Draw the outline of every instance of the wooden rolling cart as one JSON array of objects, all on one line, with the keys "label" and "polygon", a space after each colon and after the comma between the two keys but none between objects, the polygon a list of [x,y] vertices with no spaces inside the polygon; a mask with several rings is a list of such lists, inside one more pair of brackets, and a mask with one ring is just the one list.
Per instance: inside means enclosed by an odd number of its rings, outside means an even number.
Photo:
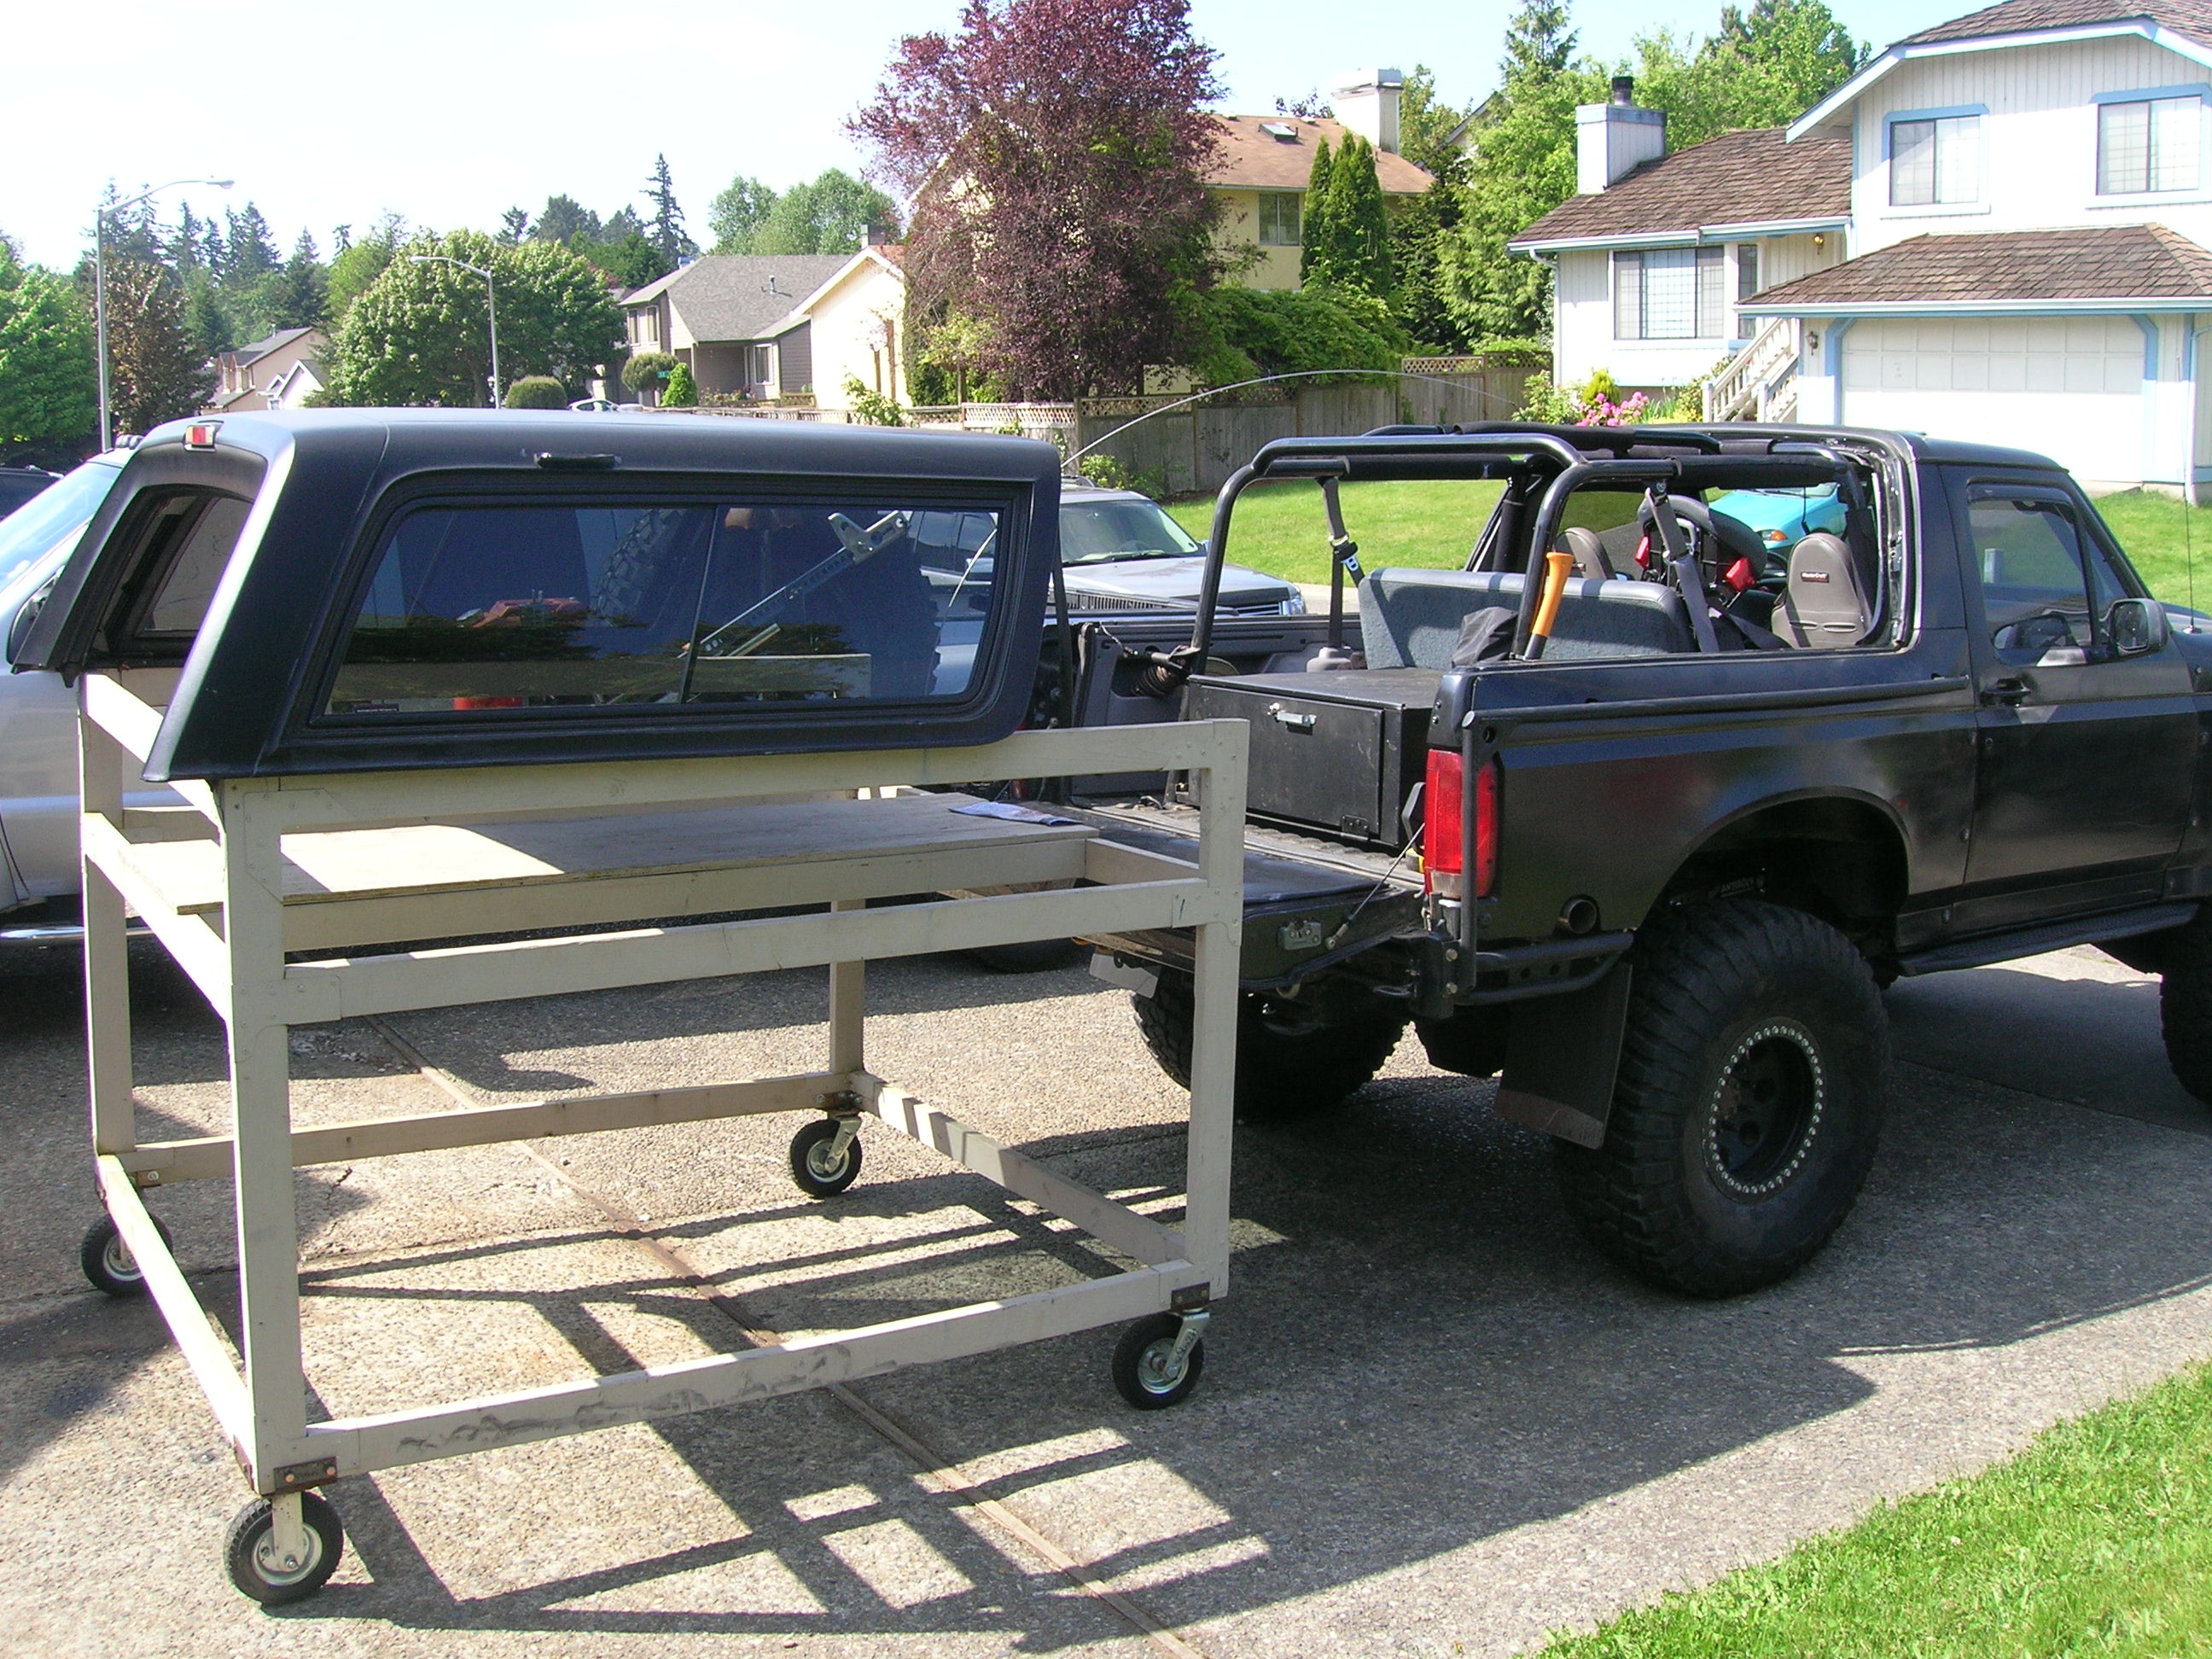
[{"label": "wooden rolling cart", "polygon": [[[80,681],[86,972],[94,1152],[106,1215],[86,1239],[86,1271],[111,1293],[151,1292],[259,1498],[234,1522],[226,1550],[233,1581],[261,1601],[295,1601],[321,1587],[343,1546],[337,1513],[313,1488],[342,1476],[779,1395],[1127,1321],[1115,1381],[1138,1407],[1173,1404],[1195,1382],[1208,1304],[1225,1292],[1246,728],[1234,720],[1023,734],[984,746],[881,752],[574,763],[178,781],[190,811],[126,811],[121,790],[153,750],[174,672],[112,670]],[[1136,1265],[1061,1287],[744,1352],[368,1418],[307,1421],[300,1327],[295,1168],[398,1153],[780,1111],[809,1115],[793,1144],[793,1177],[817,1196],[841,1192],[859,1171],[859,1119],[868,1115],[1082,1228]],[[865,961],[1054,938],[1162,927],[1195,930],[1196,1006],[1184,1219],[1171,1228],[1108,1200],[872,1073],[863,1051]],[[823,1069],[804,1074],[384,1118],[296,1131],[289,1121],[289,1030],[348,1017],[805,966],[829,969],[830,1030]],[[125,907],[143,918],[228,1023],[232,1134],[142,1144],[135,1127],[125,957]],[[1011,821],[957,811],[967,797],[915,792],[985,779],[1161,770],[1187,771],[1202,811],[1195,865],[1121,846],[1082,825]],[[183,1277],[144,1195],[170,1182],[235,1179],[243,1373]],[[523,933],[542,935],[423,950],[404,942]],[[734,921],[727,914],[796,904],[828,909]],[[869,910],[868,899],[919,892],[946,897]]]}]

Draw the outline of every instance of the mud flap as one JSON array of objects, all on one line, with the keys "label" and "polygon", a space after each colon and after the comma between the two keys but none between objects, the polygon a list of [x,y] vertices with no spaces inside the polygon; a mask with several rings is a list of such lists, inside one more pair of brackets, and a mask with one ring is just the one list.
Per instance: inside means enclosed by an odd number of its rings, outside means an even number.
[{"label": "mud flap", "polygon": [[1505,1066],[1494,1108],[1504,1118],[1592,1149],[1603,1141],[1625,1028],[1632,969],[1622,961],[1598,980],[1577,992],[1522,1000],[1514,1005]]}]

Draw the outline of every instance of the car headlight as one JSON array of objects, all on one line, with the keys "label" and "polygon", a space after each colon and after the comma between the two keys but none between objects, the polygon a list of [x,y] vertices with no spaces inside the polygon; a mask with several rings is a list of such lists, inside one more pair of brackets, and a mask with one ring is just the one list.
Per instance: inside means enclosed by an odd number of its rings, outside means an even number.
[{"label": "car headlight", "polygon": [[1305,614],[1307,608],[1304,594],[1293,588],[1281,606],[1281,614],[1287,616]]}]

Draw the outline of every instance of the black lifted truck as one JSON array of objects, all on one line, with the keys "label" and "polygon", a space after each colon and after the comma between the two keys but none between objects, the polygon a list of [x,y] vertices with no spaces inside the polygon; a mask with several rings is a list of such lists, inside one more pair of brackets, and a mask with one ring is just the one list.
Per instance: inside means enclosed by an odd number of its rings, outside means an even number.
[{"label": "black lifted truck", "polygon": [[[2212,636],[2154,599],[2077,484],[2034,454],[1856,429],[1735,426],[1592,428],[1500,426],[1275,441],[1222,489],[1208,551],[1215,570],[1231,550],[1239,496],[1262,483],[1314,489],[1341,583],[1357,581],[1356,634],[1337,605],[1327,618],[1112,619],[1074,629],[1060,715],[1080,722],[1236,716],[1252,726],[1240,1109],[1254,1117],[1326,1108],[1370,1079],[1412,1021],[1435,1065],[1498,1083],[1497,1110],[1553,1136],[1565,1201],[1597,1245],[1654,1282],[1698,1295],[1736,1293],[1789,1274],[1823,1247],[1863,1185],[1883,1114],[1888,1054],[1881,988],[1894,979],[2093,942],[2163,981],[2166,1045],[2182,1083],[2212,1101],[2212,868],[2204,823]],[[1462,568],[1360,568],[1338,486],[1367,479],[1457,482],[1476,536]],[[1184,1076],[1191,1012],[1187,940],[1154,934],[1097,939],[1098,971],[1133,987],[1141,1031],[1165,1071]],[[1191,816],[1172,778],[1071,780],[1073,806],[1127,839],[1170,845]]]}]

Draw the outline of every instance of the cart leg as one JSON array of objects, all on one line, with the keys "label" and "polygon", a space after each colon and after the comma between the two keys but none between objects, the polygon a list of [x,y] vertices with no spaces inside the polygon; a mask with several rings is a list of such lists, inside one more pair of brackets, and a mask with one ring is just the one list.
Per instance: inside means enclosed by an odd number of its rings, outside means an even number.
[{"label": "cart leg", "polygon": [[222,838],[226,878],[224,917],[231,982],[228,1006],[240,1294],[246,1382],[252,1413],[252,1468],[257,1485],[267,1490],[278,1467],[306,1458],[306,1384],[301,1357],[296,1220],[290,1141],[288,1028],[273,1000],[283,976],[279,829],[264,793],[250,784],[223,784]]},{"label": "cart leg", "polygon": [[[827,1069],[834,1073],[848,1074],[864,1069],[865,963],[859,961],[833,963],[830,969],[830,1049]],[[831,902],[833,914],[865,909],[865,900],[843,900]]]},{"label": "cart leg", "polygon": [[[136,1147],[125,908],[122,895],[89,859],[82,861],[84,934],[83,956],[92,1137],[95,1153],[116,1154]],[[119,829],[122,823],[122,769],[125,757],[118,743],[88,719],[79,718],[80,785],[83,812],[105,817]]]}]

